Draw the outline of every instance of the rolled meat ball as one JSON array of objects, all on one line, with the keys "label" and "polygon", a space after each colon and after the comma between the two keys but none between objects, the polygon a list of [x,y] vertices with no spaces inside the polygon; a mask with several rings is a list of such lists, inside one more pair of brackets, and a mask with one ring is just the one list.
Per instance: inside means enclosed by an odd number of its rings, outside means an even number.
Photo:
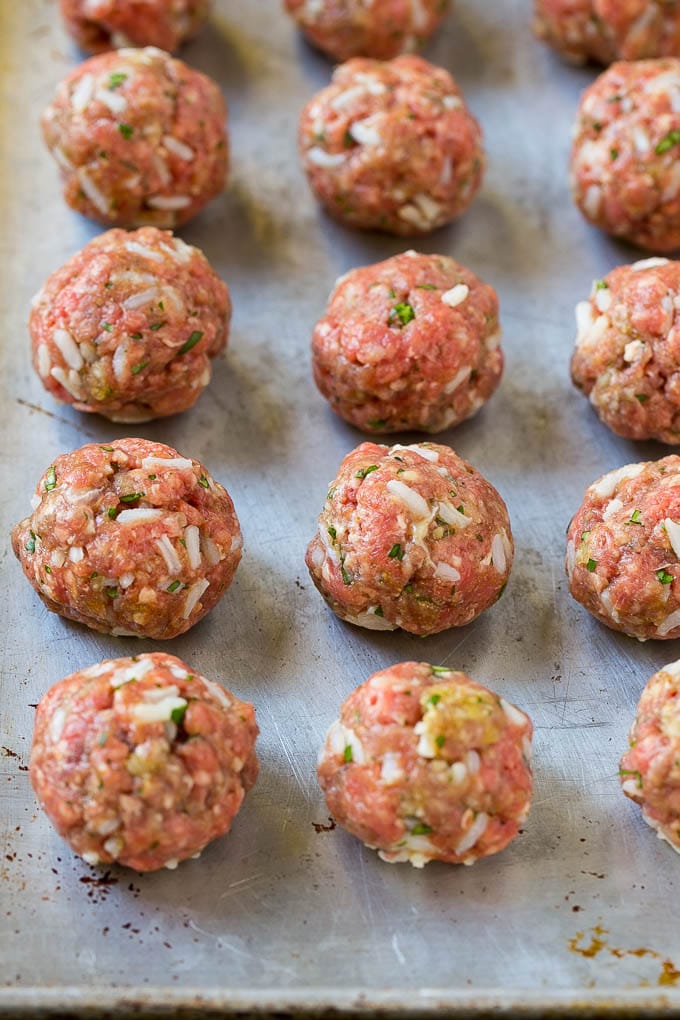
[{"label": "rolled meat ball", "polygon": [[207,19],[211,6],[211,0],[60,0],[61,13],[67,30],[83,50],[95,53],[127,46],[139,47],[154,46],[172,52],[197,32]]},{"label": "rolled meat ball", "polygon": [[367,57],[384,60],[415,50],[432,35],[446,14],[449,7],[448,0],[375,0],[371,3],[357,0],[285,0],[285,7],[311,44],[339,63],[353,57]]},{"label": "rolled meat ball", "polygon": [[516,837],[529,812],[532,792],[531,753],[532,723],[522,711],[461,672],[420,662],[403,662],[374,674],[343,702],[339,718],[330,727],[319,759],[318,776],[329,810],[336,821],[390,863],[407,862],[419,868],[432,860],[468,865],[502,850]]},{"label": "rolled meat ball", "polygon": [[571,521],[567,534],[566,567],[571,594],[602,623],[639,640],[680,638],[680,456],[672,455],[657,461],[630,464],[605,474],[588,488],[583,502]]},{"label": "rolled meat ball", "polygon": [[441,431],[475,414],[498,386],[503,366],[498,318],[498,300],[494,289],[449,257],[408,252],[372,266],[351,271],[338,281],[321,320],[317,323],[312,340],[312,362],[316,385],[338,415],[362,430],[378,433],[409,430]]},{"label": "rolled meat ball", "polygon": [[574,384],[585,393],[601,420],[619,435],[632,439],[654,439],[670,444],[680,444],[680,263],[661,258],[652,258],[616,269],[593,285],[589,301],[577,305],[578,334],[571,362],[571,373]]},{"label": "rolled meat ball", "polygon": [[149,226],[130,233],[115,228],[97,237],[51,276],[33,301],[30,322],[34,366],[45,388],[57,399],[74,405],[78,410],[100,413],[114,422],[140,422],[180,412],[192,406],[211,378],[211,359],[226,347],[231,308],[228,289],[215,273],[203,253],[168,233]]},{"label": "rolled meat ball", "polygon": [[172,638],[188,630],[214,607],[231,583],[241,557],[242,541],[238,519],[228,493],[199,462],[181,456],[171,447],[141,439],[121,439],[106,445],[91,444],[56,458],[39,481],[32,501],[33,513],[14,527],[11,542],[28,580],[49,610],[104,633],[162,639]]},{"label": "rolled meat ball", "polygon": [[42,128],[46,144],[59,166],[64,184],[64,196],[69,206],[105,225],[174,227],[185,223],[225,189],[228,165],[225,103],[216,82],[157,48],[140,49],[123,49],[90,58],[69,74],[59,86],[55,97],[42,116]]},{"label": "rolled meat ball", "polygon": [[332,216],[352,227],[381,230],[403,236],[424,234],[462,215],[479,189],[485,164],[480,127],[467,108],[457,85],[448,72],[412,55],[385,62],[356,58],[335,69],[331,84],[316,95],[302,111],[299,130],[299,144],[305,170],[317,198]]},{"label": "rolled meat ball", "polygon": [[657,832],[658,837],[667,841],[676,852],[680,852],[680,661],[675,661],[663,667],[649,679],[642,693],[630,732],[628,749],[621,759],[619,774],[623,793],[641,807],[643,819]]},{"label": "rolled meat ball", "polygon": [[608,233],[655,252],[670,252],[680,247],[680,59],[667,59],[613,64],[583,94],[579,108],[571,157],[571,181],[574,200],[586,219]]},{"label": "rolled meat ball", "polygon": [[577,63],[592,61],[607,65],[616,60],[636,60],[666,56],[680,56],[680,5],[674,0],[572,0],[534,0],[534,29],[538,37],[570,61]]},{"label": "rolled meat ball", "polygon": [[514,551],[508,511],[498,492],[469,464],[447,447],[430,443],[390,447],[365,442],[345,457],[329,490],[316,533],[307,549],[306,560],[313,582],[334,612],[343,620],[372,630],[403,630],[423,636],[468,623],[502,596],[509,575]]},{"label": "rolled meat ball", "polygon": [[255,742],[258,732],[253,705],[239,700],[216,683],[201,676],[179,659],[162,652],[102,662],[77,672],[53,685],[38,705],[30,762],[30,778],[38,799],[60,836],[90,865],[120,864],[142,872],[174,867],[185,858],[197,857],[209,842],[227,833],[258,773]]}]

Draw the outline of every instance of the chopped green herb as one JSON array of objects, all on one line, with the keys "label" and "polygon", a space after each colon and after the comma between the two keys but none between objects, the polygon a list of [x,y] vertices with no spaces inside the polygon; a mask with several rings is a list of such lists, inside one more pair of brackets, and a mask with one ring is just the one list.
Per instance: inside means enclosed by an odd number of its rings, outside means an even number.
[{"label": "chopped green herb", "polygon": [[119,511],[118,512],[118,507],[113,506],[108,509],[107,513],[109,518],[111,519],[115,519]]},{"label": "chopped green herb", "polygon": [[134,130],[132,126],[126,123],[118,123],[118,129],[121,135],[127,140],[131,138],[134,132]]},{"label": "chopped green herb", "polygon": [[615,148],[610,148],[610,157],[612,161],[614,161],[618,158],[619,154],[619,150]]},{"label": "chopped green herb", "polygon": [[388,321],[392,322],[397,318],[403,327],[415,318],[415,313],[411,305],[405,302],[401,302],[396,304],[390,313]]},{"label": "chopped green herb", "polygon": [[28,552],[32,554],[35,552],[36,544],[36,537],[35,533],[31,529],[30,533],[30,537],[25,544],[25,548]]},{"label": "chopped green herb", "polygon": [[153,324],[150,326],[151,331],[157,331],[164,327],[167,323],[165,321],[161,321]]},{"label": "chopped green herb", "polygon": [[179,350],[176,356],[181,356],[185,354],[189,351],[201,340],[204,335],[202,331],[194,331]]},{"label": "chopped green herb", "polygon": [[464,515],[465,513],[463,503],[456,508],[458,512]]},{"label": "chopped green herb", "polygon": [[423,284],[419,285],[416,285],[416,289],[431,290],[435,290],[438,288],[434,285],[428,284]]},{"label": "chopped green herb", "polygon": [[185,713],[186,713],[187,705],[182,705],[184,706],[178,706],[171,711],[170,720],[178,726],[181,726]]},{"label": "chopped green herb", "polygon": [[387,423],[385,419],[370,419],[367,423],[370,427],[376,429],[380,429],[384,427]]},{"label": "chopped green herb", "polygon": [[328,500],[332,500],[337,490],[336,487],[332,487],[328,490],[326,499]]},{"label": "chopped green herb", "polygon": [[504,594],[507,586],[507,582],[501,586],[496,601],[500,600]]},{"label": "chopped green herb", "polygon": [[661,584],[668,584],[672,583],[674,579],[673,575],[665,570],[665,568],[661,568],[655,572],[657,578]]},{"label": "chopped green herb", "polygon": [[114,448],[111,446],[100,446],[100,449],[106,452],[114,452]]},{"label": "chopped green herb", "polygon": [[642,788],[643,783],[641,773],[637,770],[633,770],[619,769],[619,776],[632,776],[636,778],[638,787]]},{"label": "chopped green herb", "polygon": [[123,72],[114,72],[109,75],[109,89],[114,90],[120,86],[127,79],[128,75]]},{"label": "chopped green herb", "polygon": [[445,742],[446,738],[444,734],[440,734],[435,737],[435,742],[438,748],[442,748]]},{"label": "chopped green herb", "polygon": [[382,607],[380,605],[376,607],[374,615],[375,615],[382,618],[384,614]]},{"label": "chopped green herb", "polygon": [[365,468],[360,468],[356,473],[355,477],[362,479],[372,472],[378,469],[378,465],[376,463]]},{"label": "chopped green herb", "polygon": [[343,139],[343,143],[345,148],[351,148],[354,144],[354,139],[349,130],[346,130]]},{"label": "chopped green herb", "polygon": [[345,745],[344,752],[343,756],[346,763],[350,763],[353,762],[353,750],[351,745]]},{"label": "chopped green herb", "polygon": [[117,587],[105,588],[107,596],[112,600],[118,597],[118,591]]},{"label": "chopped green herb", "polygon": [[145,494],[141,492],[131,493],[124,495],[120,497],[120,501],[124,503],[131,503],[143,498]]},{"label": "chopped green herb", "polygon": [[90,577],[90,580],[92,580],[98,577],[100,575],[96,571],[92,573]]},{"label": "chopped green herb", "polygon": [[143,334],[140,332],[134,332],[136,333],[129,334],[130,338],[136,340],[140,340],[143,338]]},{"label": "chopped green herb", "polygon": [[648,401],[649,400],[649,396],[645,394],[639,393],[640,394],[635,394],[635,399],[637,399],[640,403],[644,403]]},{"label": "chopped green herb", "polygon": [[389,551],[388,556],[390,559],[394,559],[403,560],[405,554],[404,551],[399,543],[395,543]]},{"label": "chopped green herb", "polygon": [[341,574],[344,585],[352,585],[352,578],[346,570],[343,563],[341,566]]},{"label": "chopped green herb", "polygon": [[605,280],[601,279],[595,282],[595,289],[598,290],[609,289],[609,284]]},{"label": "chopped green herb", "polygon": [[[428,704],[435,706],[442,700],[442,695],[437,693],[431,695],[427,700]],[[433,666],[433,671],[435,668]]]},{"label": "chopped green herb", "polygon": [[202,486],[203,488],[207,489],[210,487],[209,484],[207,477],[205,475],[201,475],[198,481],[198,484]]},{"label": "chopped green herb", "polygon": [[133,375],[139,374],[144,368],[148,366],[149,362],[148,360],[145,360],[131,367],[131,371]]},{"label": "chopped green herb", "polygon": [[54,489],[57,483],[56,478],[56,470],[54,465],[52,465],[47,472],[44,485],[46,491],[50,491]]},{"label": "chopped green herb", "polygon": [[112,332],[114,328],[111,324],[107,322],[103,322],[102,325],[102,329],[108,332]]},{"label": "chopped green herb", "polygon": [[597,561],[591,558],[586,562],[586,569],[590,572],[594,572],[597,566]]},{"label": "chopped green herb", "polygon": [[435,675],[439,675],[446,674],[450,672],[450,668],[445,666],[441,666],[431,665],[431,670]]},{"label": "chopped green herb", "polygon": [[157,479],[157,475],[155,474],[150,474],[147,476],[149,480],[153,481]]},{"label": "chopped green herb", "polygon": [[105,290],[106,289],[112,289],[114,286],[113,282],[109,281],[107,281],[104,285]]},{"label": "chopped green herb", "polygon": [[602,131],[603,126],[601,122],[595,121],[592,126],[594,130],[598,133]]},{"label": "chopped green herb", "polygon": [[337,532],[335,527],[333,526],[329,526],[327,530],[329,535],[333,541],[335,541],[337,536]]},{"label": "chopped green herb", "polygon": [[427,835],[432,833],[433,831],[432,827],[423,822],[418,822],[411,831],[411,835]]},{"label": "chopped green herb", "polygon": [[179,588],[181,584],[181,580],[175,580],[168,586],[166,590],[171,593],[175,592]]},{"label": "chopped green herb", "polygon": [[48,565],[46,565],[44,569],[47,574],[51,574],[52,572],[51,567]]},{"label": "chopped green herb", "polygon": [[642,525],[641,518],[641,509],[635,509],[628,523]]},{"label": "chopped green herb", "polygon": [[658,143],[655,149],[655,153],[658,155],[662,155],[667,152],[676,145],[680,143],[680,130],[673,129]]}]

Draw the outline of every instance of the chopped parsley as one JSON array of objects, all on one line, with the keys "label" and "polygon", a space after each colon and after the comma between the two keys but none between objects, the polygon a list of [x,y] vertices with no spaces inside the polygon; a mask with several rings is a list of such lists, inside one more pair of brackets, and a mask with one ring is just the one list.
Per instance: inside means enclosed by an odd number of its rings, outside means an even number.
[{"label": "chopped parsley", "polygon": [[399,543],[395,543],[390,550],[388,554],[388,558],[393,559],[403,560],[405,553],[400,544]]},{"label": "chopped parsley", "polygon": [[431,290],[435,290],[438,288],[434,285],[430,284],[423,284],[419,285],[416,285],[416,289]]},{"label": "chopped parsley", "polygon": [[54,465],[52,465],[47,472],[44,485],[46,491],[52,491],[56,486],[56,470]]},{"label": "chopped parsley", "polygon": [[150,329],[152,330],[150,331],[157,331],[159,330],[166,325],[166,321],[161,321],[151,325]]},{"label": "chopped parsley", "polygon": [[52,572],[51,568],[49,565],[45,565],[45,571],[47,574],[51,574]]},{"label": "chopped parsley", "polygon": [[442,748],[445,742],[446,738],[444,734],[438,734],[435,739],[435,743],[438,748]]},{"label": "chopped parsley", "polygon": [[586,562],[586,569],[590,572],[594,572],[597,566],[597,561],[591,558]]},{"label": "chopped parsley", "polygon": [[198,480],[198,484],[202,486],[203,488],[208,489],[209,487],[209,483],[207,478],[205,475],[201,475],[199,479]]},{"label": "chopped parsley", "polygon": [[128,77],[127,73],[121,72],[114,72],[109,75],[109,89],[114,90],[120,86]]},{"label": "chopped parsley", "polygon": [[119,123],[118,126],[119,133],[127,140],[128,140],[133,136],[134,130],[132,126],[126,123]]},{"label": "chopped parsley", "polygon": [[187,709],[187,704],[174,708],[171,712],[170,718],[172,722],[179,726],[181,725],[185,714]]},{"label": "chopped parsley", "polygon": [[673,129],[656,145],[655,152],[658,155],[663,155],[676,145],[680,143],[680,130]]},{"label": "chopped parsley", "polygon": [[179,350],[176,356],[182,356],[192,349],[202,338],[204,334],[202,331],[194,331],[185,342]]},{"label": "chopped parsley", "polygon": [[635,399],[637,399],[640,403],[644,403],[648,401],[649,400],[649,396],[645,394],[640,393],[636,393],[638,394],[635,394]]},{"label": "chopped parsley", "polygon": [[390,313],[388,321],[391,322],[398,320],[401,325],[405,326],[415,318],[415,311],[409,303],[401,302],[396,304]]},{"label": "chopped parsley", "polygon": [[418,822],[411,831],[411,835],[430,835],[433,831],[432,827],[423,822]]},{"label": "chopped parsley", "polygon": [[356,472],[355,477],[360,479],[364,479],[367,475],[374,471],[378,469],[378,465],[376,463],[365,468],[361,468]]},{"label": "chopped parsley", "polygon": [[376,607],[374,615],[383,618],[384,614],[382,607],[380,605]]},{"label": "chopped parsley", "polygon": [[143,334],[140,332],[134,332],[136,333],[129,334],[130,338],[136,340],[140,340],[143,338]]},{"label": "chopped parsley", "polygon": [[[431,665],[432,672],[436,675],[446,674],[450,672],[449,667],[441,666]],[[438,702],[432,700],[434,698],[439,698],[439,695],[433,695],[430,700],[435,704]]]},{"label": "chopped parsley", "polygon": [[106,331],[109,332],[113,332],[114,327],[109,323],[107,322],[103,322],[101,328]]},{"label": "chopped parsley", "polygon": [[595,282],[595,289],[598,290],[609,289],[609,284],[605,280],[601,279]]},{"label": "chopped parsley", "polygon": [[341,566],[341,574],[343,583],[347,586],[352,584],[352,578],[346,570],[343,563]]},{"label": "chopped parsley", "polygon": [[337,532],[335,527],[331,525],[332,526],[329,526],[327,530],[329,535],[333,541],[335,541],[337,536]]},{"label": "chopped parsley", "polygon": [[436,693],[432,695],[427,699],[428,704],[435,706],[440,702],[442,698],[441,694]]},{"label": "chopped parsley", "polygon": [[28,552],[32,554],[35,552],[36,544],[36,537],[35,533],[31,529],[30,533],[30,537],[25,544],[25,548]]},{"label": "chopped parsley", "polygon": [[133,366],[132,365],[131,371],[133,375],[139,374],[143,369],[149,365],[149,360],[144,360]]},{"label": "chopped parsley", "polygon": [[385,419],[372,419],[367,422],[370,428],[379,429],[383,428],[387,423]]},{"label": "chopped parsley", "polygon": [[642,777],[641,773],[637,770],[619,769],[619,776],[632,776],[636,778],[638,787],[642,789]]},{"label": "chopped parsley", "polygon": [[114,452],[114,448],[111,446],[100,446],[100,449],[106,452]]},{"label": "chopped parsley", "polygon": [[655,572],[656,576],[660,583],[665,585],[673,582],[674,578],[672,574],[665,570],[665,568],[661,568]]},{"label": "chopped parsley", "polygon": [[108,508],[107,514],[110,519],[115,519],[118,513],[118,507],[114,506]]},{"label": "chopped parsley", "polygon": [[118,591],[117,587],[111,587],[105,589],[107,596],[112,600],[118,597]]},{"label": "chopped parsley", "polygon": [[171,593],[175,592],[179,588],[181,584],[181,580],[175,580],[168,586],[166,590]]},{"label": "chopped parsley", "polygon": [[353,750],[351,745],[346,745],[344,749],[343,757],[345,762],[349,763],[353,762]]},{"label": "chopped parsley", "polygon": [[131,493],[124,495],[120,497],[120,501],[124,503],[131,503],[143,498],[145,494],[141,492],[136,493]]},{"label": "chopped parsley", "polygon": [[628,523],[631,524],[637,524],[642,526],[641,517],[641,509],[635,509]]}]

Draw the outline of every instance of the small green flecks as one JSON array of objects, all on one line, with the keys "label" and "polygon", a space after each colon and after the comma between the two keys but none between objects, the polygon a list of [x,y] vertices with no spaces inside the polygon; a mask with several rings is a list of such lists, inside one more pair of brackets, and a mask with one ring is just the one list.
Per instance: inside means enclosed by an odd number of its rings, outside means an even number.
[{"label": "small green flecks", "polygon": [[331,501],[334,497],[337,490],[337,488],[336,487],[332,487],[328,490],[326,499]]},{"label": "small green flecks", "polygon": [[335,527],[331,525],[327,529],[327,531],[332,540],[335,541],[337,536],[337,532]]},{"label": "small green flecks", "polygon": [[[427,700],[428,704],[435,706],[442,700],[442,695],[437,693],[431,695]],[[439,667],[432,667],[433,671]]]},{"label": "small green flecks", "polygon": [[175,580],[168,586],[166,590],[171,593],[175,592],[179,588],[181,584],[181,580]]},{"label": "small green flecks", "polygon": [[136,333],[129,334],[130,338],[134,340],[140,340],[143,338],[143,334],[140,332],[134,332]]},{"label": "small green flecks", "polygon": [[432,827],[427,824],[423,822],[418,822],[411,831],[411,835],[430,835],[433,831]]},{"label": "small green flecks", "polygon": [[[431,669],[434,675],[439,675],[446,674],[451,672],[450,668],[445,666],[441,666],[431,665]],[[438,697],[436,694],[431,697]],[[436,701],[432,703],[436,704]]]},{"label": "small green flecks", "polygon": [[114,452],[114,447],[110,446],[100,446],[100,449],[106,452]]},{"label": "small green flecks", "polygon": [[194,331],[178,351],[177,356],[181,356],[185,354],[190,350],[201,340],[204,335],[202,331]]},{"label": "small green flecks", "polygon": [[614,161],[618,158],[619,154],[619,150],[615,148],[610,148],[609,153],[610,151],[610,157],[612,161]]},{"label": "small green flecks", "polygon": [[124,495],[120,496],[120,501],[124,503],[132,503],[144,497],[145,494],[141,492],[131,493]]},{"label": "small green flecks", "polygon": [[51,574],[52,572],[51,567],[48,565],[46,565],[44,569],[47,574]]},{"label": "small green flecks", "polygon": [[151,331],[157,331],[164,327],[167,323],[165,321],[162,321],[155,323],[150,326]]},{"label": "small green flecks", "polygon": [[353,762],[353,750],[351,745],[346,745],[344,749],[343,757],[345,762],[349,763]]},{"label": "small green flecks", "polygon": [[346,130],[344,134],[343,140],[343,144],[345,148],[351,148],[355,143],[355,141],[349,130]]},{"label": "small green flecks", "polygon": [[132,126],[126,123],[118,123],[118,129],[121,135],[127,140],[131,138],[134,132],[134,130]]},{"label": "small green flecks", "polygon": [[674,578],[672,574],[665,570],[665,568],[661,568],[655,572],[656,576],[660,583],[665,585],[673,582]]},{"label": "small green flecks", "polygon": [[352,578],[346,570],[343,563],[341,565],[341,574],[343,582],[347,586],[352,584]]},{"label": "small green flecks", "polygon": [[632,776],[636,778],[638,787],[642,788],[643,783],[641,773],[637,770],[633,770],[619,769],[619,776]]},{"label": "small green flecks", "polygon": [[496,601],[500,600],[504,594],[507,586],[507,581],[506,583],[502,585],[497,596]]},{"label": "small green flecks", "polygon": [[121,72],[114,72],[109,75],[109,89],[114,90],[120,86],[128,77],[127,73]]},{"label": "small green flecks", "polygon": [[590,572],[594,572],[597,566],[597,561],[591,558],[586,562],[586,569]]},{"label": "small green flecks", "polygon": [[460,513],[464,515],[465,515],[465,512],[463,504],[461,504],[456,508],[458,511]]},{"label": "small green flecks", "polygon": [[112,600],[118,597],[118,591],[117,587],[111,587],[105,589],[107,596]]},{"label": "small green flecks", "polygon": [[102,329],[108,332],[113,332],[114,327],[109,323],[108,322],[104,322],[100,325]]},{"label": "small green flecks", "polygon": [[658,155],[662,155],[667,152],[676,145],[680,143],[680,130],[673,129],[658,143],[655,149],[655,153]]},{"label": "small green flecks", "polygon": [[628,523],[633,524],[642,525],[641,518],[641,509],[635,509]]},{"label": "small green flecks", "polygon": [[385,419],[372,419],[367,422],[369,427],[376,429],[380,429],[384,428],[387,423]]},{"label": "small green flecks", "polygon": [[157,479],[157,475],[155,474],[150,474],[147,476],[149,480],[153,481]]},{"label": "small green flecks", "polygon": [[54,465],[52,465],[47,472],[44,485],[46,491],[50,491],[54,489],[57,483],[56,478],[56,469]]},{"label": "small green flecks", "polygon": [[113,506],[108,508],[107,514],[110,519],[115,519],[118,513],[118,507]]},{"label": "small green flecks", "polygon": [[114,285],[112,281],[107,281],[104,285],[105,290],[106,289],[113,289]]},{"label": "small green flecks", "polygon": [[415,314],[414,310],[410,304],[405,302],[401,302],[396,304],[390,313],[388,321],[391,322],[398,320],[401,326],[405,326],[415,318]]},{"label": "small green flecks", "polygon": [[145,360],[140,362],[133,366],[132,365],[131,371],[133,375],[139,374],[143,369],[149,365],[149,360]]},{"label": "small green flecks", "polygon": [[388,554],[388,558],[393,559],[403,560],[405,554],[404,551],[399,543],[395,543],[390,550]]},{"label": "small green flecks", "polygon": [[188,706],[184,704],[183,706],[178,706],[171,711],[170,720],[178,726],[181,725]]},{"label": "small green flecks", "polygon": [[435,739],[435,743],[438,748],[442,748],[445,743],[446,738],[444,734],[438,734]]},{"label": "small green flecks", "polygon": [[378,464],[372,464],[365,468],[361,468],[356,472],[355,477],[360,479],[364,479],[367,475],[374,471],[378,469]]},{"label": "small green flecks", "polygon": [[93,580],[99,576],[98,572],[94,571],[91,575],[89,580]]},{"label": "small green flecks", "polygon": [[416,289],[431,290],[435,290],[438,288],[434,285],[430,284],[419,284],[421,285],[416,285]]},{"label": "small green flecks", "polygon": [[639,401],[640,403],[644,403],[648,401],[650,397],[646,394],[638,393],[635,394],[635,399]]},{"label": "small green flecks", "polygon": [[602,131],[603,126],[601,122],[595,121],[592,126],[594,131],[598,133]]},{"label": "small green flecks", "polygon": [[210,486],[207,478],[203,473],[198,480],[198,484],[207,490]]},{"label": "small green flecks", "polygon": [[609,289],[609,284],[605,280],[601,279],[595,282],[595,289],[598,290]]},{"label": "small green flecks", "polygon": [[31,529],[30,534],[30,538],[26,541],[25,546],[26,551],[32,554],[35,552],[36,544],[36,536],[35,534]]},{"label": "small green flecks", "polygon": [[374,615],[375,615],[382,618],[384,614],[382,607],[380,605],[376,607]]}]

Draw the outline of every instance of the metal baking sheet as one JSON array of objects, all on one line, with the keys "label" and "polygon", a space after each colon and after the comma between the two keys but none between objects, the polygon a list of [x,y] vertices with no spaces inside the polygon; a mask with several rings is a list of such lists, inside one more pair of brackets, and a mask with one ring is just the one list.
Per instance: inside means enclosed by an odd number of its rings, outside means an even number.
[{"label": "metal baking sheet", "polygon": [[[495,1010],[661,1010],[680,1007],[680,931],[676,914],[680,863],[620,793],[616,771],[639,692],[650,673],[680,654],[677,642],[640,644],[596,625],[568,596],[562,566],[565,527],[591,479],[610,468],[665,451],[616,439],[601,426],[568,381],[574,304],[603,273],[634,255],[586,227],[569,201],[565,168],[576,97],[596,72],[564,67],[529,35],[529,2],[458,0],[456,12],[425,54],[454,72],[484,127],[490,163],[484,189],[464,220],[419,242],[420,249],[454,255],[499,288],[508,364],[501,389],[479,417],[442,437],[494,481],[509,504],[517,545],[515,566],[505,599],[470,626],[426,639],[365,632],[337,622],[309,582],[302,557],[335,466],[362,437],[332,416],[310,381],[309,333],[338,274],[403,250],[398,239],[347,232],[317,212],[295,156],[298,109],[329,77],[329,64],[299,41],[276,0],[218,0],[212,24],[182,55],[221,82],[230,103],[233,161],[231,187],[182,236],[203,248],[232,288],[236,314],[229,351],[194,411],[139,429],[204,461],[230,490],[242,522],[247,551],[234,584],[217,609],[189,634],[164,646],[257,704],[262,774],[229,836],[177,871],[144,876],[117,869],[102,877],[71,854],[35,807],[26,771],[35,703],[53,681],[99,659],[158,647],[94,634],[44,611],[3,540],[0,794],[2,838],[0,1012],[6,1016],[208,1015],[348,1011],[408,1016],[455,1010],[462,1016]],[[522,835],[505,853],[469,868],[389,866],[329,822],[314,774],[317,749],[341,699],[372,671],[408,657],[450,664],[493,686],[531,713],[535,724],[535,805]],[[29,365],[26,319],[29,300],[47,275],[98,231],[63,206],[54,167],[39,139],[37,115],[77,57],[48,0],[2,1],[0,12],[2,91],[2,415],[2,535],[26,512],[36,478],[55,455],[90,440],[124,436],[126,430],[56,405],[42,390]]]}]

